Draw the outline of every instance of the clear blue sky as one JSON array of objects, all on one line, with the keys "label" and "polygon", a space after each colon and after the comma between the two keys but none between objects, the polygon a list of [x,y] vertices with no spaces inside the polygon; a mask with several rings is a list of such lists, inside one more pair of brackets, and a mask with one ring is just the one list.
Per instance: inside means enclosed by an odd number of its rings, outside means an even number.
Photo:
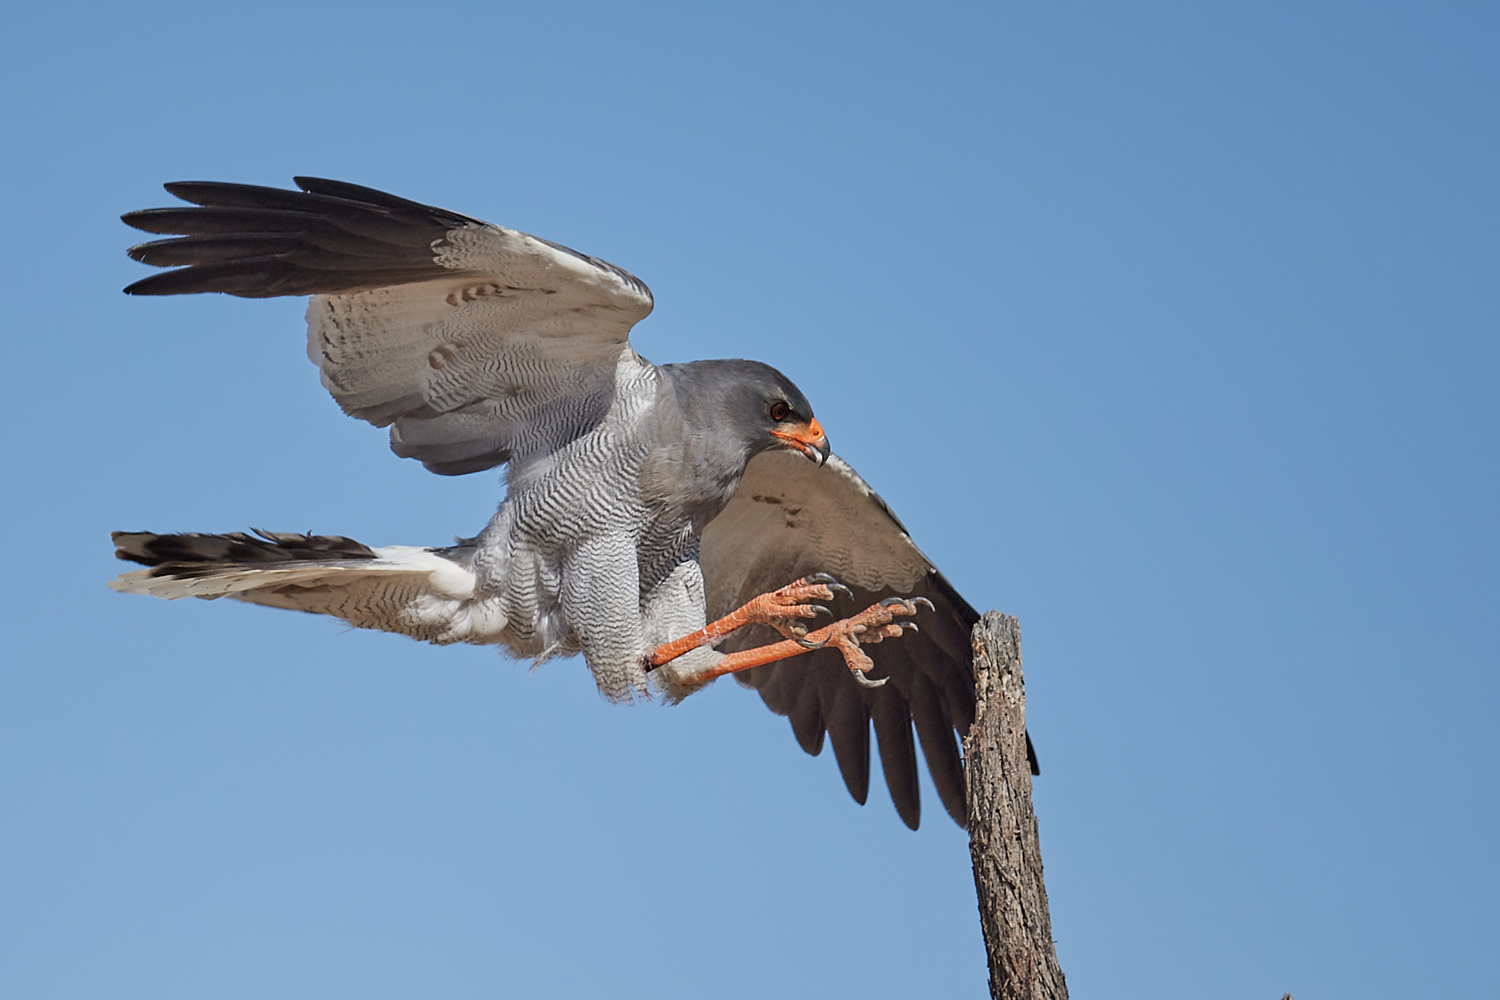
[{"label": "clear blue sky", "polygon": [[913,835],[877,788],[864,809],[848,800],[831,757],[807,758],[756,697],[726,682],[678,707],[604,705],[577,660],[528,671],[488,650],[432,647],[230,602],[169,604],[111,594],[109,530],[319,530],[379,543],[439,544],[482,526],[501,495],[496,475],[442,480],[388,454],[381,433],[340,416],[303,357],[300,301],[128,300],[118,289],[141,275],[120,212],[167,203],[161,181],[210,178],[284,185],[295,172],[352,180],[534,232],[617,262],[648,281],[659,303],[634,340],[653,361],[748,355],[782,367],[807,391],[835,446],[884,494],[964,595],[1022,620],[1031,724],[1044,768],[1035,790],[1059,957],[1078,998],[1475,997],[1494,990],[1500,617],[1500,108],[1500,7],[1476,3],[801,5],[454,4],[28,4],[10,11],[0,44],[8,390],[4,668],[0,675],[0,994],[17,998],[980,997],[986,978],[964,835],[933,808]]}]

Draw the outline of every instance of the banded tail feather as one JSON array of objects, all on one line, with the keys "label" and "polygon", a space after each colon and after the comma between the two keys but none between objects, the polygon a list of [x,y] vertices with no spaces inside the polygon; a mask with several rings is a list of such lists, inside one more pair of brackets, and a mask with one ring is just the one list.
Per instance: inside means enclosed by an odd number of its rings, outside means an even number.
[{"label": "banded tail feather", "polygon": [[377,554],[370,547],[346,537],[291,533],[273,533],[254,528],[252,533],[237,532],[222,534],[189,533],[157,534],[146,532],[112,532],[111,536],[116,545],[116,558],[155,568],[167,565],[185,572],[195,566],[200,568],[225,563],[244,563],[347,559],[375,559]]},{"label": "banded tail feather", "polygon": [[476,578],[467,563],[469,548],[436,549],[405,546],[372,547],[343,536],[256,531],[252,534],[113,532],[117,558],[146,566],[109,582],[111,589],[172,600],[190,597],[210,600],[225,597],[260,605],[332,616],[354,627],[392,632],[439,644],[459,642],[497,643],[508,622],[497,602],[476,593]]}]

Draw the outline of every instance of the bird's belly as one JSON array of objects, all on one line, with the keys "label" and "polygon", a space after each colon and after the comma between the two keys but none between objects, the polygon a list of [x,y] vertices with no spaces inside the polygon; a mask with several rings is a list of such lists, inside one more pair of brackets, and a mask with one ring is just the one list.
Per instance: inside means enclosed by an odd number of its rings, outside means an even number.
[{"label": "bird's belly", "polygon": [[[515,654],[537,658],[582,651],[607,697],[622,698],[645,682],[641,667],[655,635],[661,595],[652,596],[682,559],[697,557],[691,519],[686,513],[666,511],[642,498],[641,470],[649,452],[645,437],[629,413],[640,401],[625,400],[597,429],[551,454],[514,462],[508,472],[510,492],[481,538],[474,565],[478,590],[497,599],[509,621],[503,641]],[[701,597],[686,613],[686,620],[702,619]]]}]

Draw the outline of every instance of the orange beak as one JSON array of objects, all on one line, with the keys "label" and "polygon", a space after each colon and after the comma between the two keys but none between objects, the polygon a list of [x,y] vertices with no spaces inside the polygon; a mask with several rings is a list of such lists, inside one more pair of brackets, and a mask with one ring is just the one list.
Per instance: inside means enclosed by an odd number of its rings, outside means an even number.
[{"label": "orange beak", "polygon": [[770,434],[784,442],[786,448],[799,451],[820,466],[826,461],[830,453],[830,449],[827,438],[817,419],[813,418],[803,425],[787,430],[772,430]]}]

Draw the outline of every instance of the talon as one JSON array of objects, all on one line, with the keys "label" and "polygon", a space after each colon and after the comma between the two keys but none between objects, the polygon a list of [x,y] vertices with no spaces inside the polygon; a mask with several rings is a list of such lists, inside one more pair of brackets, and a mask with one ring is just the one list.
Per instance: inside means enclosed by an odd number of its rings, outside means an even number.
[{"label": "talon", "polygon": [[831,618],[833,617],[831,610],[824,606],[820,605],[808,605],[812,613],[811,617],[815,617],[819,614],[825,615]]},{"label": "talon", "polygon": [[838,581],[834,577],[829,574],[820,572],[806,575],[801,582],[806,585],[814,585],[818,584],[833,585],[838,585]]},{"label": "talon", "polygon": [[878,605],[886,608],[898,605],[906,606],[909,602],[904,598],[895,596],[891,596],[881,600]]},{"label": "talon", "polygon": [[827,585],[830,591],[842,591],[845,596],[852,601],[853,597],[852,591],[848,587],[836,582]]},{"label": "talon", "polygon": [[872,680],[867,677],[863,671],[855,670],[851,672],[858,684],[867,688],[877,688],[886,684],[889,678],[885,677],[876,680]]},{"label": "talon", "polygon": [[930,600],[924,597],[919,596],[914,598],[910,599],[910,603],[915,607],[917,605],[925,605],[929,611],[935,611],[935,606]]},{"label": "talon", "polygon": [[916,623],[908,621],[903,621],[898,623],[903,630],[909,630],[913,632],[920,632],[920,629]]},{"label": "talon", "polygon": [[801,636],[791,636],[791,640],[806,650],[815,650],[825,648],[828,644],[828,640],[814,641],[806,639],[805,634]]}]

